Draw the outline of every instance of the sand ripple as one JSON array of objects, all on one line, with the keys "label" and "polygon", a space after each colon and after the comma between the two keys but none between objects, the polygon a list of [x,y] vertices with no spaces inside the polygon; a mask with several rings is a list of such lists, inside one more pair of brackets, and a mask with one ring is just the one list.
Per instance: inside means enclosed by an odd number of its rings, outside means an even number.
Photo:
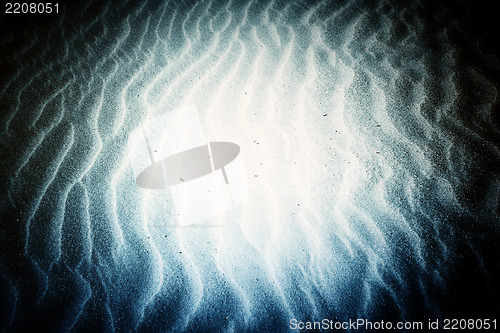
[{"label": "sand ripple", "polygon": [[[498,119],[498,59],[465,14],[463,8],[416,2],[405,4],[340,1],[333,2],[225,1],[184,2],[180,1],[99,2],[65,6],[60,15],[31,29],[10,28],[1,42],[1,78],[0,177],[0,292],[1,297],[0,327],[11,332],[43,323],[56,330],[153,331],[288,331],[289,320],[353,319],[425,321],[429,318],[485,318],[499,314],[498,274],[500,129]],[[249,193],[247,202],[211,222],[225,226],[173,228],[176,216],[169,192],[137,188],[129,161],[134,156],[129,144],[131,132],[152,117],[189,104],[196,105],[207,139],[238,143],[245,160]]]}]

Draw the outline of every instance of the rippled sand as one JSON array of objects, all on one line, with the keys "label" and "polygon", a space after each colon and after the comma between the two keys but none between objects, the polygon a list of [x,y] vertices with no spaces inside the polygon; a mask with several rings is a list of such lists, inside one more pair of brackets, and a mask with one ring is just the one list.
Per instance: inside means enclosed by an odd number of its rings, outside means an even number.
[{"label": "rippled sand", "polygon": [[[23,21],[10,17],[2,23],[0,98],[0,254],[0,327],[8,332],[41,326],[57,330],[142,331],[289,331],[290,320],[345,320],[361,318],[389,321],[424,321],[441,318],[499,318],[499,255],[500,132],[498,107],[499,63],[487,15],[470,4],[379,1],[375,6],[361,1],[307,2],[254,1],[170,2],[126,2],[67,4],[59,15]],[[186,105],[195,105],[207,139],[239,144],[247,172],[248,198],[243,204],[209,222],[213,227],[175,227],[176,215],[169,192],[138,188],[129,162],[133,157],[129,139],[134,130],[151,118]]]}]

